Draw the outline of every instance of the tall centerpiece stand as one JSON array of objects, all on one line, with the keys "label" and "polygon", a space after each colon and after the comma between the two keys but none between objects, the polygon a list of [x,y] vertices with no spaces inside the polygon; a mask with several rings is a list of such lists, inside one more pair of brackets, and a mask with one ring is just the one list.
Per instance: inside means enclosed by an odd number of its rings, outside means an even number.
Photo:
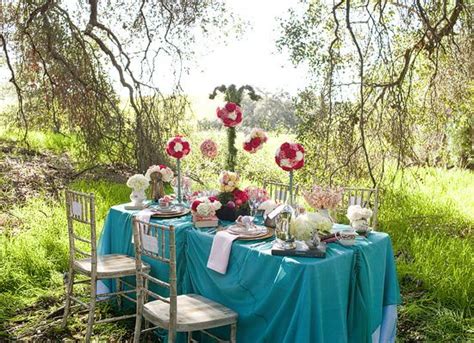
[{"label": "tall centerpiece stand", "polygon": [[233,83],[229,86],[223,85],[216,87],[209,97],[211,99],[215,99],[218,92],[224,94],[224,99],[226,102],[225,106],[221,108],[217,108],[217,115],[227,129],[227,147],[228,149],[226,161],[226,170],[233,172],[235,172],[235,168],[237,163],[237,154],[238,150],[235,146],[236,132],[236,127],[242,122],[243,116],[241,108],[241,104],[246,90],[251,100],[258,101],[261,97],[255,93],[255,91],[252,87],[248,85],[237,88]]},{"label": "tall centerpiece stand", "polygon": [[180,205],[183,202],[181,186],[182,188],[181,169],[181,158],[187,156],[191,150],[190,145],[186,138],[180,135],[179,135],[172,138],[167,142],[167,146],[166,151],[168,155],[172,157],[177,159],[177,201]]},{"label": "tall centerpiece stand", "polygon": [[294,233],[291,232],[291,223],[294,212],[293,206],[294,202],[294,195],[293,188],[294,184],[293,175],[294,170],[298,170],[304,166],[304,149],[302,145],[296,143],[286,142],[281,145],[277,150],[275,156],[275,161],[280,168],[289,172],[289,198],[287,203],[278,216],[276,229],[277,243],[281,249],[287,250],[296,248],[295,238]]}]

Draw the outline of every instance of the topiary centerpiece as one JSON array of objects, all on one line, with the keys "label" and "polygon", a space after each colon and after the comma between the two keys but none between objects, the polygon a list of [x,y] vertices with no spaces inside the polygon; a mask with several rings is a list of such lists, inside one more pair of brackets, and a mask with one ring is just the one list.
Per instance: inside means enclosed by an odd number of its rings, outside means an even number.
[{"label": "topiary centerpiece", "polygon": [[222,220],[234,221],[241,215],[249,215],[250,212],[249,199],[247,192],[239,189],[240,178],[237,173],[228,171],[223,171],[219,178],[221,192],[216,196],[222,205],[222,206],[216,213],[217,217]]}]

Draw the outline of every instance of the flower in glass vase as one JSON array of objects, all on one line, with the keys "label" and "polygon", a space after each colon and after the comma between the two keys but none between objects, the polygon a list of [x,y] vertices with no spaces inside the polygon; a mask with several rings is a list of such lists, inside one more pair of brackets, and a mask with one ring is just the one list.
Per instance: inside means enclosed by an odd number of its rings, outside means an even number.
[{"label": "flower in glass vase", "polygon": [[249,202],[249,196],[247,192],[238,188],[240,179],[237,173],[225,171],[221,173],[219,180],[221,185],[221,193],[217,194],[217,199],[221,202],[222,208],[217,211],[216,214],[220,219],[224,220],[235,221],[239,215],[248,215],[250,211]]},{"label": "flower in glass vase", "polygon": [[361,207],[360,205],[352,205],[348,207],[346,216],[350,221],[352,228],[356,230],[357,233],[362,234],[366,234],[370,230],[368,221],[372,216],[373,213],[371,209]]},{"label": "flower in glass vase", "polygon": [[244,150],[250,153],[254,153],[261,149],[262,148],[264,143],[267,142],[268,138],[264,130],[257,128],[253,128],[249,136],[247,137],[243,143],[243,146]]}]

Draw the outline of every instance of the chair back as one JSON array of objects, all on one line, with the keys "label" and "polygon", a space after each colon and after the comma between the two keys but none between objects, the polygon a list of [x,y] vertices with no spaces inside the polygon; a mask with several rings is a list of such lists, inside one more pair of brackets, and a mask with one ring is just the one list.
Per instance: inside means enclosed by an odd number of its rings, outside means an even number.
[{"label": "chair back", "polygon": [[[177,309],[177,289],[176,266],[176,257],[175,230],[174,226],[167,226],[154,223],[146,222],[134,218],[134,228],[133,232],[134,236],[135,255],[137,274],[137,284],[138,304],[143,304],[150,296],[155,299],[169,304],[169,337],[172,341],[175,336],[176,331]],[[168,281],[161,280],[150,275],[144,270],[142,260],[143,256],[159,261],[168,265],[169,269],[169,277]],[[158,286],[169,290],[169,298],[166,298],[150,290],[148,286],[148,280]]]},{"label": "chair back", "polygon": [[[66,210],[68,226],[68,231],[70,250],[70,261],[76,260],[78,256],[82,257],[86,256],[91,258],[92,269],[91,271],[94,276],[97,269],[96,229],[95,214],[95,196],[91,192],[90,194],[73,191],[68,189],[65,191],[66,205]],[[88,238],[80,236],[77,224],[88,227],[87,232]],[[87,247],[82,251],[82,246]],[[85,251],[90,249],[90,253]]]},{"label": "chair back", "polygon": [[[289,198],[289,185],[281,182],[269,181],[265,180],[263,183],[263,187],[267,192],[270,198],[279,203],[285,203]],[[297,199],[299,189],[299,185],[294,185],[293,190],[293,200]]]},{"label": "chair back", "polygon": [[370,223],[373,228],[376,228],[378,223],[377,221],[378,207],[379,196],[379,192],[378,188],[365,188],[347,187],[343,187],[343,192],[341,204],[340,209],[341,213],[347,210],[348,207],[352,205],[360,205],[361,207],[370,208],[373,212],[372,219],[371,217]]}]

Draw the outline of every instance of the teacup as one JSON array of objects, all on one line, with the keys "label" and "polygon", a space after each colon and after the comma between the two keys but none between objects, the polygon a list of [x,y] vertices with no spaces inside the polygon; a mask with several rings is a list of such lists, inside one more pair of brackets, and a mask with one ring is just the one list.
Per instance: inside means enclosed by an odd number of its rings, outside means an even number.
[{"label": "teacup", "polygon": [[353,230],[341,230],[343,231],[339,231],[336,237],[340,243],[341,244],[345,246],[350,246],[355,244],[357,233]]}]

